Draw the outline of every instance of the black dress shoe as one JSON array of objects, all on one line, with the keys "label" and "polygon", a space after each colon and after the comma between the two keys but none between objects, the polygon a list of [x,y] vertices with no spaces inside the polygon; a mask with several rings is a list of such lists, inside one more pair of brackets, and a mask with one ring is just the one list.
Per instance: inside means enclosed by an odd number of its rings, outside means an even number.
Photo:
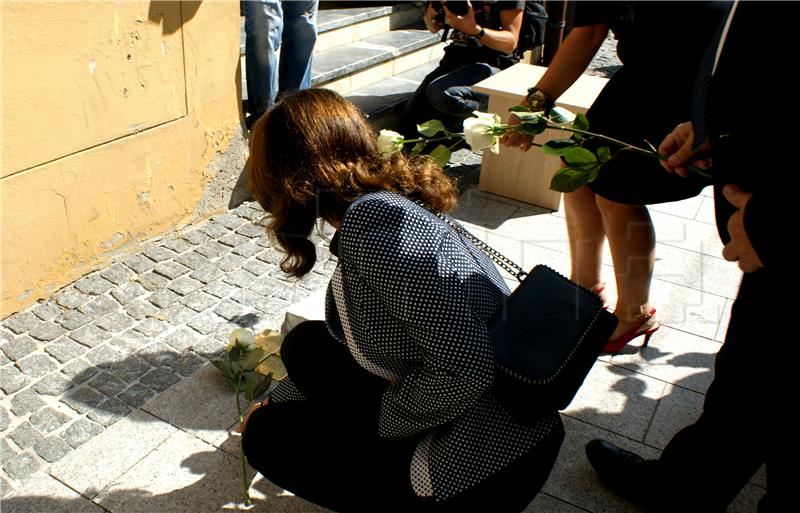
[{"label": "black dress shoe", "polygon": [[654,462],[644,460],[641,456],[623,449],[603,440],[596,439],[589,442],[585,448],[588,460],[597,473],[600,479],[611,491],[628,500],[644,504],[653,503],[655,498],[653,492],[658,483],[655,474]]}]

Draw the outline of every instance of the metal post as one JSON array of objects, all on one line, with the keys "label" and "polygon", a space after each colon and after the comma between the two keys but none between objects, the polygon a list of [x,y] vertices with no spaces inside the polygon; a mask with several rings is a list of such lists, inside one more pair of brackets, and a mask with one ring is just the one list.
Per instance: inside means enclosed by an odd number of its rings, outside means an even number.
[{"label": "metal post", "polygon": [[568,1],[562,1],[546,0],[545,7],[549,17],[545,34],[543,64],[548,66],[561,45],[565,26],[565,21]]}]

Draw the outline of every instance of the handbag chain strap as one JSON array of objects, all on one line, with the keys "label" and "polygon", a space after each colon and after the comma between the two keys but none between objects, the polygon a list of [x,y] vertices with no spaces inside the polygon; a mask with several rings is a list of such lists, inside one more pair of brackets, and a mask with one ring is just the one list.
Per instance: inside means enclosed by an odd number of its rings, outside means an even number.
[{"label": "handbag chain strap", "polygon": [[494,249],[461,226],[455,223],[442,213],[431,209],[420,201],[416,201],[417,204],[434,214],[460,235],[468,240],[491,259],[520,282],[522,282],[528,273],[523,268]]}]

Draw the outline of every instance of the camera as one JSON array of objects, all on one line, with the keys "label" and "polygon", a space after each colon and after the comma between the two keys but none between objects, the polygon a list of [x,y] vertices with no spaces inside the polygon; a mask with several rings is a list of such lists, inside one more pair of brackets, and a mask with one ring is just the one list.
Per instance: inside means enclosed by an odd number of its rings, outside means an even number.
[{"label": "camera", "polygon": [[[465,0],[450,0],[446,2],[447,8],[450,12],[458,16],[462,16],[468,13],[468,2]],[[445,12],[443,4],[441,1],[432,1],[431,3],[433,8],[437,13],[433,20],[438,23],[445,24]],[[480,4],[487,3],[491,3],[489,2],[474,1],[472,2],[473,8],[476,11],[482,8]]]}]

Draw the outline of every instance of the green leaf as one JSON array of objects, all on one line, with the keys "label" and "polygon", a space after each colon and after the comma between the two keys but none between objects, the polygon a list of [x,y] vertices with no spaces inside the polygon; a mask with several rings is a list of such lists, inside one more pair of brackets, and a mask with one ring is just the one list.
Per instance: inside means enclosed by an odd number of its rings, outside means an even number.
[{"label": "green leaf", "polygon": [[572,148],[577,147],[576,141],[572,139],[553,139],[544,144],[542,148],[543,153],[549,155],[561,156],[563,155]]},{"label": "green leaf", "polygon": [[572,127],[584,131],[588,131],[589,125],[588,118],[582,113],[578,113],[575,119],[572,124]]},{"label": "green leaf", "polygon": [[417,156],[421,154],[421,153],[427,145],[429,143],[426,141],[421,141],[417,143],[416,143],[413,148],[411,152],[411,156]]},{"label": "green leaf", "polygon": [[573,192],[585,185],[590,181],[590,171],[565,167],[556,172],[552,178],[550,188],[555,191],[560,192]]},{"label": "green leaf", "polygon": [[606,146],[602,146],[597,149],[597,155],[598,161],[602,164],[608,162],[611,158],[610,148]]},{"label": "green leaf", "polygon": [[445,131],[445,127],[443,123],[439,120],[433,119],[417,125],[417,129],[419,133],[426,137],[432,137],[440,132]]},{"label": "green leaf", "polygon": [[451,152],[446,146],[439,144],[429,155],[441,168],[447,165],[451,156]]},{"label": "green leaf", "polygon": [[243,382],[244,388],[243,392],[245,397],[248,401],[252,401],[258,395],[254,393],[265,377],[257,373],[251,372],[246,372],[244,376]]},{"label": "green leaf", "polygon": [[265,353],[263,349],[255,347],[246,354],[246,357],[239,361],[243,369],[248,371],[253,370],[256,368],[265,355]]},{"label": "green leaf", "polygon": [[531,112],[530,108],[526,106],[522,105],[516,105],[509,108],[509,112],[519,113],[520,112]]},{"label": "green leaf", "polygon": [[269,388],[272,383],[272,374],[267,374],[269,375],[264,376],[260,383],[253,392],[254,397],[262,396]]},{"label": "green leaf", "polygon": [[241,355],[241,353],[240,349],[236,346],[227,353],[229,355],[230,361],[234,362],[239,360]]},{"label": "green leaf", "polygon": [[568,166],[582,168],[593,167],[597,167],[598,158],[589,150],[579,146],[572,146],[574,147],[567,148],[563,150],[562,155]]}]

